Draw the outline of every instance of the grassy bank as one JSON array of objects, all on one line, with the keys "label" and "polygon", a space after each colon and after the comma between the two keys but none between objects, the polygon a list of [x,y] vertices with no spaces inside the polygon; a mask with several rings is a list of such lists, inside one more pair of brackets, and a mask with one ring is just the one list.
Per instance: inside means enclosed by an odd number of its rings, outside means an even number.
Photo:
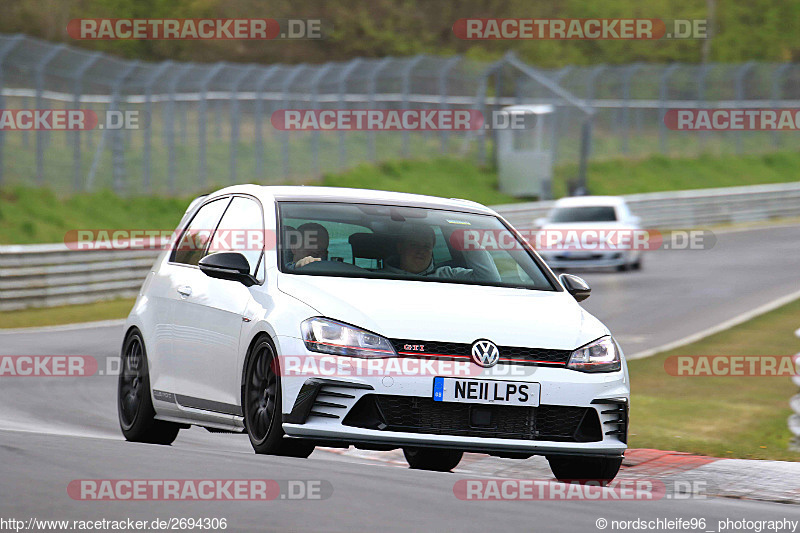
[{"label": "grassy bank", "polygon": [[792,333],[797,329],[800,301],[794,302],[728,330],[681,348],[645,359],[629,362],[632,388],[631,433],[630,446],[683,451],[720,457],[753,459],[800,460],[800,453],[789,451],[787,447],[791,435],[787,426],[787,417],[792,413],[787,402],[799,390],[788,377],[681,377],[669,375],[664,368],[665,359],[677,355],[789,355],[800,352],[800,341]]},{"label": "grassy bank", "polygon": [[133,306],[135,299],[117,299],[89,304],[72,305],[47,308],[39,308],[16,311],[8,311],[0,312],[0,329],[11,328],[38,327],[126,318]]}]

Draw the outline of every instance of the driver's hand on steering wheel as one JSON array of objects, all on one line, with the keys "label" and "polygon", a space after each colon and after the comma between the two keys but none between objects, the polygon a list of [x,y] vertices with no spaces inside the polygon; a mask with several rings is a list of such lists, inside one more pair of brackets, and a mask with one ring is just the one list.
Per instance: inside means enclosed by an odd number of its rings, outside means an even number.
[{"label": "driver's hand on steering wheel", "polygon": [[313,262],[317,261],[321,261],[321,259],[316,257],[308,256],[306,256],[299,260],[295,263],[295,268],[300,268],[305,266]]}]

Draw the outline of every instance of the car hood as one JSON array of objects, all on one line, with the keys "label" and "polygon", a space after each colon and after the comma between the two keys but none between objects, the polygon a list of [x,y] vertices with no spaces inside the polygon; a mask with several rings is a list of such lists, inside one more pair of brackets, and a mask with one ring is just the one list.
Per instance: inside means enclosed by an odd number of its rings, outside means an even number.
[{"label": "car hood", "polygon": [[290,275],[283,274],[278,279],[279,290],[311,306],[323,316],[351,324],[390,338],[468,343],[483,337],[504,346],[525,346],[555,349],[574,349],[609,333],[607,328],[585,310],[567,293],[432,282]]}]

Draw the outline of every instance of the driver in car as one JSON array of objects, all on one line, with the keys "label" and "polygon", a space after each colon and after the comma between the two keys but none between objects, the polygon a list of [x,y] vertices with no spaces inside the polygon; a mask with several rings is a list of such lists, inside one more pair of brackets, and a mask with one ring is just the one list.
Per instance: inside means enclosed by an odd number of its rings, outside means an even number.
[{"label": "driver in car", "polygon": [[293,256],[293,260],[286,265],[290,269],[294,269],[301,268],[313,262],[327,260],[328,255],[329,235],[325,227],[318,223],[311,222],[300,225],[297,229],[297,242],[290,242]]},{"label": "driver in car", "polygon": [[388,261],[383,270],[388,273],[403,274],[413,274],[421,276],[451,279],[486,281],[501,281],[499,273],[494,262],[488,252],[484,250],[464,251],[463,255],[469,268],[446,266],[435,267],[432,254],[436,237],[432,227],[424,224],[414,223],[404,226],[397,246],[398,256],[394,265]]}]

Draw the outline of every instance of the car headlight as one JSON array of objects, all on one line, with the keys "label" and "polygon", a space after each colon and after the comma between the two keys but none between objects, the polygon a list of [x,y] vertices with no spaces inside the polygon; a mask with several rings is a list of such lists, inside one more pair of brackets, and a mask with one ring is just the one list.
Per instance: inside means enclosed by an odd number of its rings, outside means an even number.
[{"label": "car headlight", "polygon": [[614,339],[610,336],[605,336],[574,351],[571,355],[567,368],[584,372],[613,372],[621,369],[621,358],[619,349]]},{"label": "car headlight", "polygon": [[389,341],[385,338],[370,332],[332,320],[318,317],[305,320],[301,325],[302,335],[306,348],[311,351],[331,354],[365,358],[377,358],[396,357],[397,353]]}]

